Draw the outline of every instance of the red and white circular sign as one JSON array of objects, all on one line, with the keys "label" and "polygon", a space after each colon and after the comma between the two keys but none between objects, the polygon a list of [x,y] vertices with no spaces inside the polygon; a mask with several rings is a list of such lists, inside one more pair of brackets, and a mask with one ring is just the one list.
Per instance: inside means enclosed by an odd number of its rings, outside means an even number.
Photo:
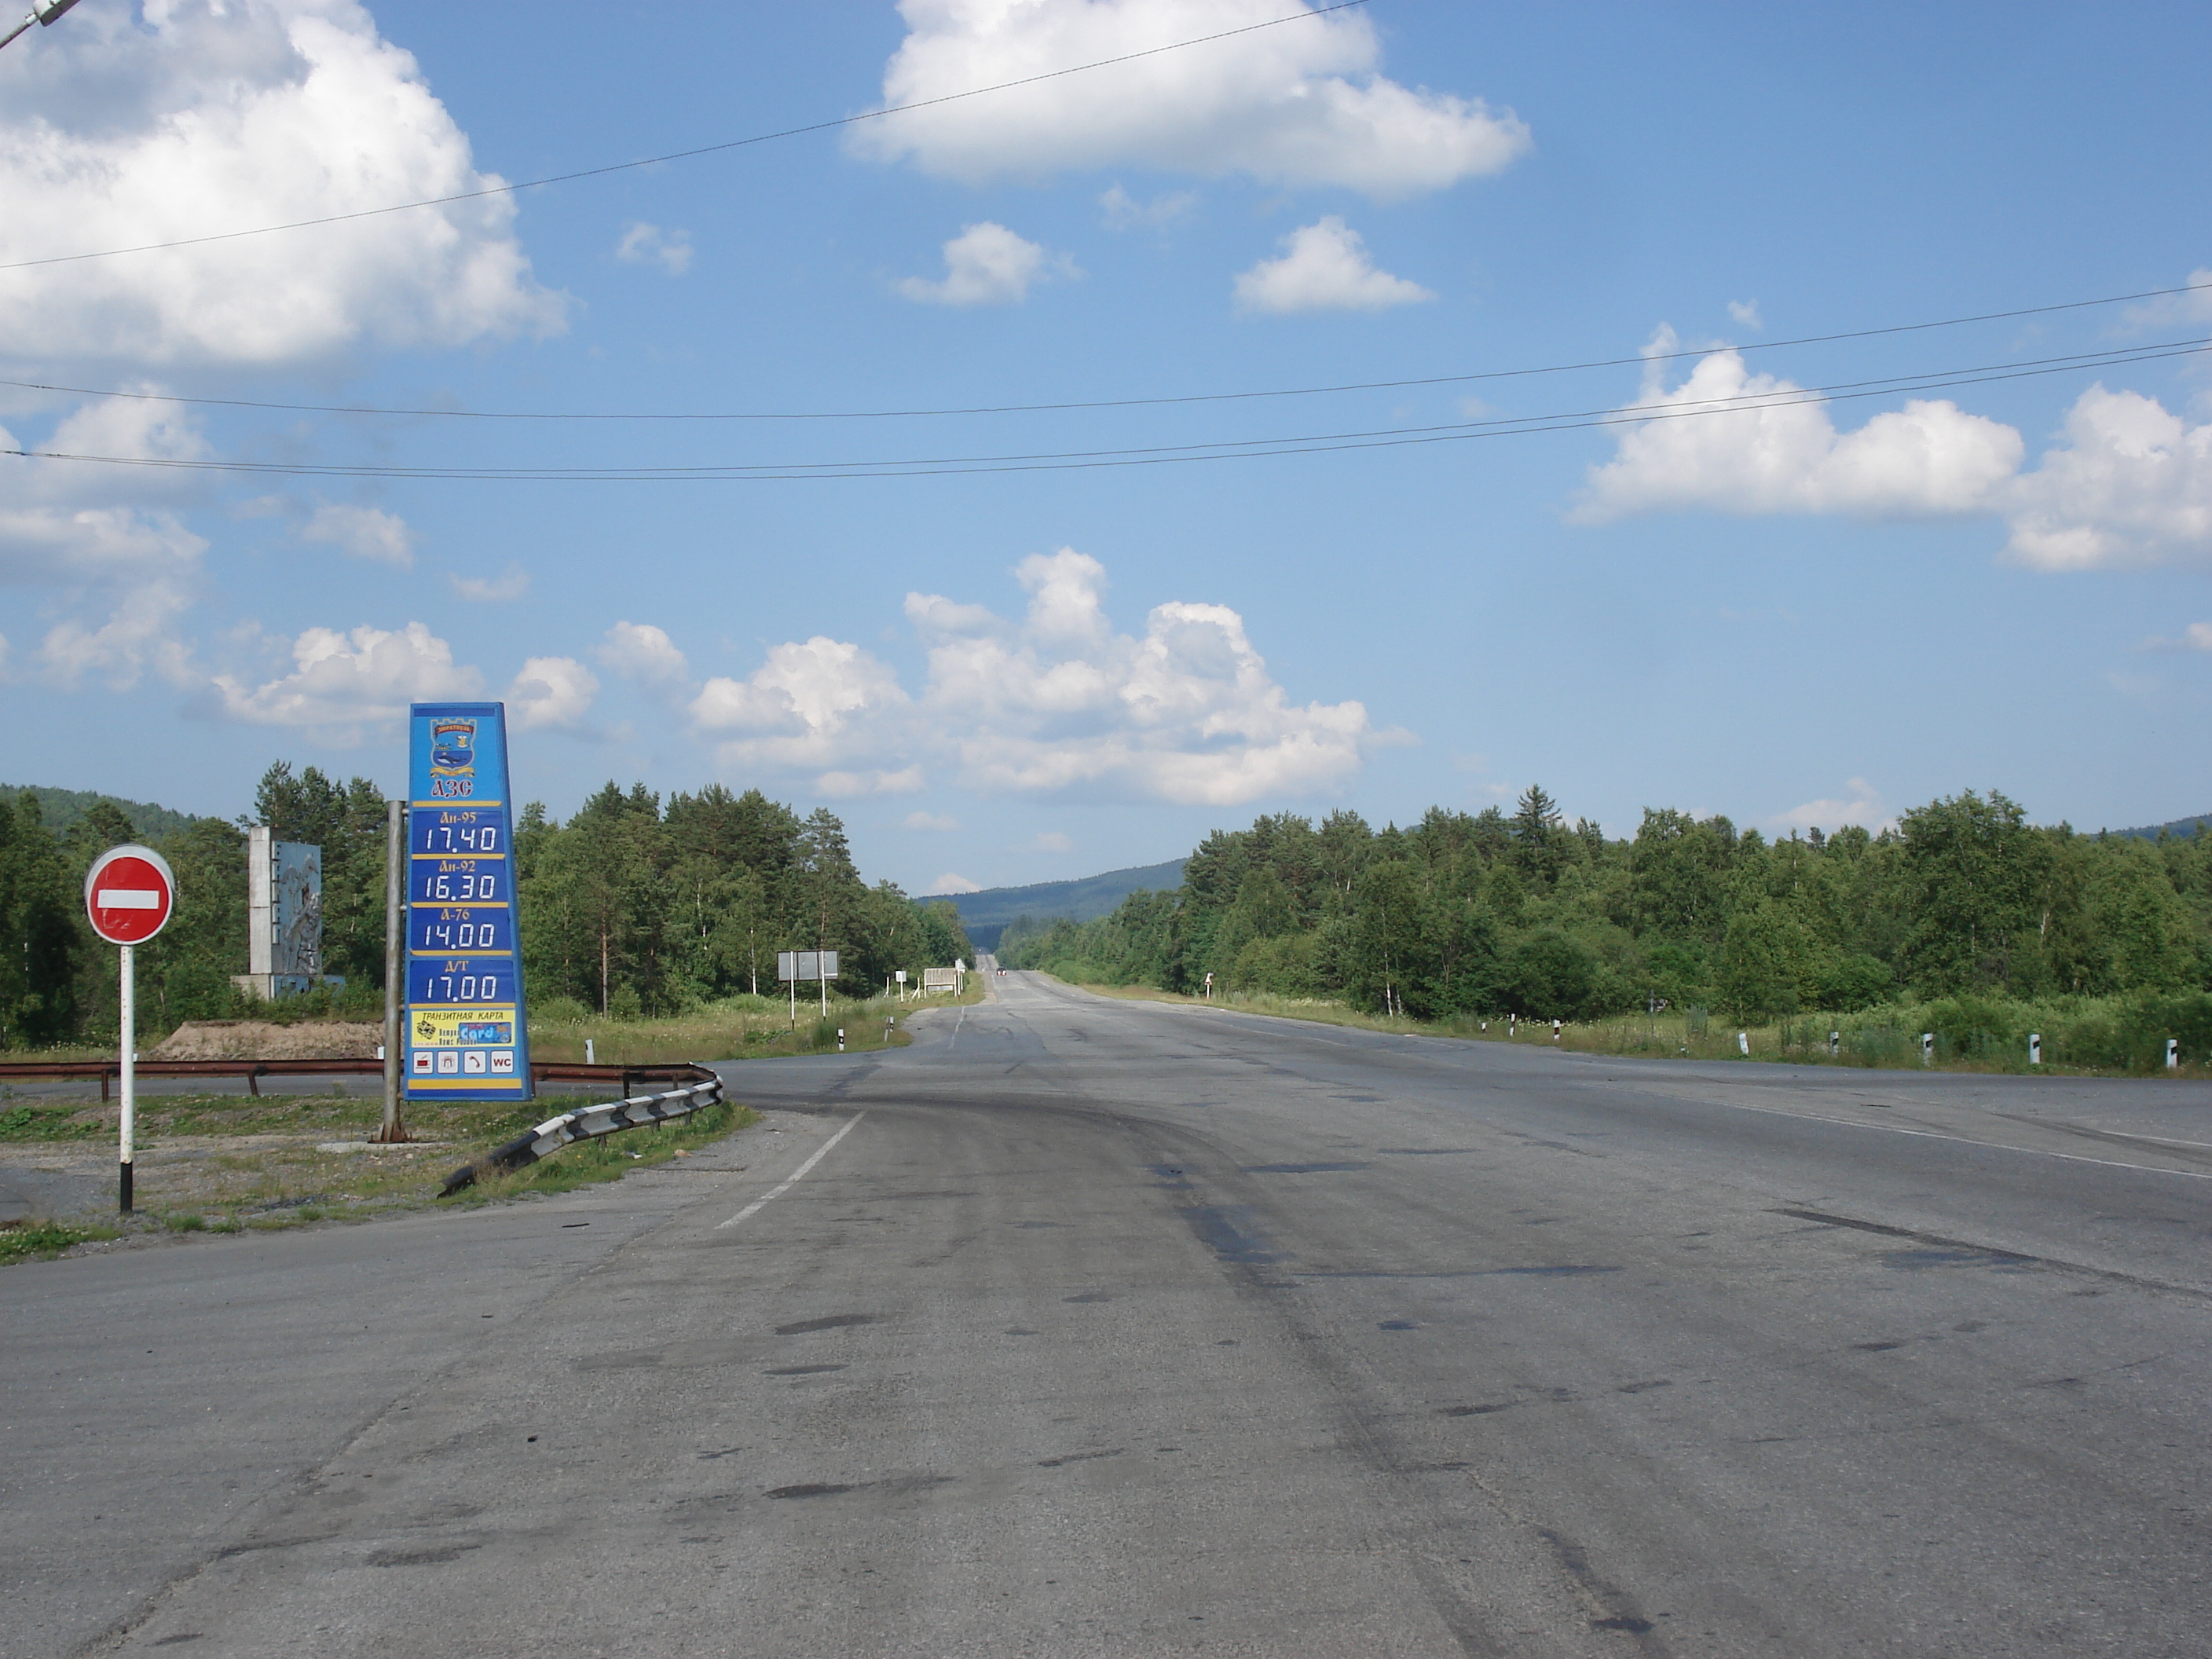
[{"label": "red and white circular sign", "polygon": [[165,860],[150,848],[125,844],[110,849],[96,859],[86,878],[85,897],[91,926],[103,940],[120,945],[132,945],[151,940],[167,922],[175,905],[175,878]]}]

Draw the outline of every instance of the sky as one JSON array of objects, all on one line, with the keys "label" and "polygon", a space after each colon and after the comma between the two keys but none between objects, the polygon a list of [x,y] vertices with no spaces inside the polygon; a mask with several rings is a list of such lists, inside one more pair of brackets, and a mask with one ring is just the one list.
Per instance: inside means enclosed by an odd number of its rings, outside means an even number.
[{"label": "sky", "polygon": [[2199,5],[1491,6],[1383,0],[1324,12],[1299,0],[837,0],[807,5],[86,0],[0,54],[0,781],[102,791],[229,817],[274,759],[401,787],[410,701],[504,700],[519,794],[563,817],[606,780],[666,793],[720,781],[842,817],[864,873],[919,893],[1060,879],[1170,858],[1264,812],[1357,810],[1376,824],[1513,802],[1531,782],[1618,837],[1662,805],[1778,833],[1868,824],[1960,789],[2002,789],[2039,821],[2120,828],[2212,810],[2212,12]]}]

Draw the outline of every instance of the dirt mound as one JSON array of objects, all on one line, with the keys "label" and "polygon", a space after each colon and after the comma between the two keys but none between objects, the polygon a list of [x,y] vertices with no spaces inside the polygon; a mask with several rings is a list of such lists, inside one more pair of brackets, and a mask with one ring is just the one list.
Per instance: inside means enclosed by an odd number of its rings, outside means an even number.
[{"label": "dirt mound", "polygon": [[272,1060],[374,1058],[382,1038],[380,1024],[365,1022],[313,1021],[289,1024],[250,1020],[187,1022],[160,1044],[144,1052],[148,1059],[161,1060],[256,1059]]}]

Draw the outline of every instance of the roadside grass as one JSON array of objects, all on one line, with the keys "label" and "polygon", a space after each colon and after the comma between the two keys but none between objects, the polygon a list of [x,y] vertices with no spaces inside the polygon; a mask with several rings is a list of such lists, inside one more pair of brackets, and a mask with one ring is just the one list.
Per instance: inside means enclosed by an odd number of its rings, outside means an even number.
[{"label": "roadside grass", "polygon": [[0,1227],[0,1265],[52,1259],[75,1244],[99,1239],[111,1239],[119,1236],[119,1231],[111,1227],[69,1225],[51,1222],[11,1224]]},{"label": "roadside grass", "polygon": [[[1518,1046],[1613,1055],[2006,1074],[2092,1077],[2145,1076],[2142,1067],[2068,1063],[2054,1054],[2048,1037],[2043,1064],[2029,1066],[2023,1040],[1981,1040],[1978,1033],[1959,1041],[1938,1032],[1932,1063],[1923,1066],[1919,1032],[1939,1020],[1909,1006],[1875,1011],[1873,1017],[1810,1014],[1761,1024],[1734,1024],[1698,1010],[1616,1016],[1590,1022],[1562,1022],[1555,1039],[1552,1023],[1462,1013],[1429,1022],[1368,1013],[1334,1000],[1235,992],[1215,997],[1216,1008],[1382,1032],[1511,1043]],[[1060,981],[1101,996],[1204,1007],[1206,999],[1149,987]],[[2148,1074],[2202,1081],[2212,1079],[2212,1063],[2203,1055]],[[2054,1013],[2047,1024],[2056,1029],[2065,1016]],[[1828,1049],[1831,1032],[1836,1036],[1836,1053]]]},{"label": "roadside grass", "polygon": [[[511,1174],[481,1179],[446,1202],[458,1206],[472,1206],[501,1200],[556,1194],[617,1179],[635,1170],[653,1168],[684,1156],[755,1121],[758,1115],[750,1108],[726,1100],[685,1119],[568,1146],[550,1157]],[[457,1168],[471,1160],[455,1158],[447,1167]],[[550,1111],[534,1121],[556,1115]]]},{"label": "roadside grass", "polygon": [[[141,1097],[137,1105],[137,1214],[89,1231],[82,1219],[0,1231],[0,1261],[49,1255],[86,1237],[114,1237],[125,1233],[226,1233],[287,1229],[324,1220],[361,1220],[434,1204],[446,1175],[549,1118],[605,1099],[604,1095],[546,1096],[526,1103],[429,1101],[408,1103],[404,1120],[417,1145],[366,1150],[367,1136],[381,1119],[380,1099],[346,1094],[255,1097],[240,1094]],[[466,1195],[468,1201],[562,1191],[664,1162],[755,1121],[750,1108],[728,1102],[692,1117],[574,1145],[516,1175],[481,1184]],[[119,1107],[92,1101],[82,1104],[18,1105],[0,1115],[0,1143],[100,1143],[68,1149],[108,1175]]]},{"label": "roadside grass", "polygon": [[846,1053],[868,1052],[907,1045],[906,1018],[926,1008],[981,1001],[984,975],[971,974],[964,994],[903,1000],[878,994],[860,1000],[831,994],[825,1015],[818,996],[799,995],[794,1027],[793,1004],[785,997],[740,995],[672,1016],[629,1019],[585,1012],[573,1003],[539,1010],[530,1020],[532,1059],[549,1062],[584,1063],[589,1039],[591,1057],[600,1064],[634,1065],[690,1060],[704,1062],[838,1053],[837,1030],[846,1031]]}]

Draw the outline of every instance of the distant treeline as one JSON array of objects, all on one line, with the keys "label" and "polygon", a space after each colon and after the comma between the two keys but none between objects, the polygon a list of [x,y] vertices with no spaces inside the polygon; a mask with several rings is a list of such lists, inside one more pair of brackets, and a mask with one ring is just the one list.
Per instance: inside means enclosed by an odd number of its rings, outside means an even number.
[{"label": "distant treeline", "polygon": [[[668,799],[608,784],[563,824],[532,804],[516,827],[526,985],[534,1008],[561,998],[617,1015],[666,1013],[757,987],[773,995],[778,950],[827,948],[841,951],[839,989],[864,995],[899,968],[911,974],[973,954],[950,903],[915,902],[890,882],[866,886],[853,866],[841,821],[824,808],[805,818],[753,790],[737,795],[718,785]],[[116,952],[90,933],[82,890],[90,862],[110,845],[140,840],[161,853],[178,876],[179,907],[165,932],[137,951],[141,1029],[164,1031],[185,1019],[235,1017],[259,1006],[241,1002],[230,977],[247,972],[246,840],[242,824],[267,823],[279,838],[322,848],[325,969],[349,981],[339,1002],[365,1010],[380,1006],[384,972],[385,800],[374,782],[276,763],[260,779],[252,814],[235,823],[201,817],[163,832],[138,823],[111,798],[76,800],[65,830],[50,828],[36,791],[0,797],[0,1048],[112,1040],[117,1023]]]},{"label": "distant treeline", "polygon": [[1633,840],[1608,840],[1587,820],[1569,827],[1546,792],[1531,787],[1513,815],[1431,809],[1414,827],[1375,830],[1350,811],[1314,823],[1286,813],[1209,836],[1190,858],[1180,889],[1131,895],[1112,915],[1085,923],[1014,923],[1000,942],[1000,961],[1077,979],[1195,991],[1212,972],[1217,990],[1340,998],[1358,1007],[1431,1018],[1468,1012],[1579,1019],[1656,1006],[1711,1008],[1744,1022],[1942,997],[2027,999],[2202,992],[2212,985],[2212,836],[2124,838],[2033,825],[2003,794],[1966,793],[1914,809],[1879,836],[1856,826],[1772,841],[1723,818],[1648,809]]}]

